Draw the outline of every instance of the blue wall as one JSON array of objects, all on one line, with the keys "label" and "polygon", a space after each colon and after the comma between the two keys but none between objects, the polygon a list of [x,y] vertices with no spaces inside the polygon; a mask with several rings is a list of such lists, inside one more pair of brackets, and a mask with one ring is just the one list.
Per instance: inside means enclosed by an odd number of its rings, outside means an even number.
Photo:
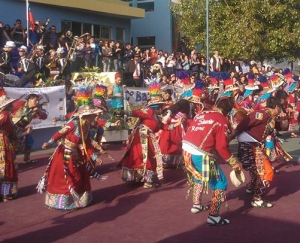
[{"label": "blue wall", "polygon": [[[136,45],[137,43],[137,37],[156,36],[156,49],[161,49],[170,53],[172,52],[172,26],[170,6],[170,0],[154,0],[154,12],[145,12],[145,19],[133,19],[131,23],[131,32],[133,40],[133,44]],[[133,7],[137,3],[133,0]]]},{"label": "blue wall", "polygon": [[[30,3],[30,8],[35,20],[39,20],[43,23],[46,22],[47,17],[51,19],[48,27],[55,24],[59,33],[61,26],[61,21],[64,20],[80,22],[102,25],[112,27],[111,39],[116,39],[115,32],[116,27],[123,28],[125,29],[125,42],[130,42],[131,35],[130,34],[130,30],[131,20],[127,19],[109,16],[85,11],[74,10],[66,8],[59,7],[53,7],[49,5],[44,5],[40,4]],[[26,5],[25,1],[5,0],[1,0],[0,17],[0,21],[8,24],[12,27],[17,18],[22,20],[23,29],[26,27]]]}]

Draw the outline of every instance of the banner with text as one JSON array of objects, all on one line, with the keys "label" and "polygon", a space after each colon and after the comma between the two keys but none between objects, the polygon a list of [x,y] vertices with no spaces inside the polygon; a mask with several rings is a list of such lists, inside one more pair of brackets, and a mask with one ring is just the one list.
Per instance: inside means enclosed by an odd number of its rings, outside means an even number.
[{"label": "banner with text", "polygon": [[[46,112],[48,116],[46,120],[33,119],[31,123],[34,129],[38,129],[52,127],[57,127],[61,126],[65,123],[66,107],[66,100],[65,85],[61,86],[46,87],[38,88],[21,88],[5,87],[5,91],[7,92],[8,96],[17,99],[26,100],[27,96],[33,93],[38,95],[42,97],[39,103],[39,108]],[[60,118],[61,121],[53,122],[53,118]]]}]

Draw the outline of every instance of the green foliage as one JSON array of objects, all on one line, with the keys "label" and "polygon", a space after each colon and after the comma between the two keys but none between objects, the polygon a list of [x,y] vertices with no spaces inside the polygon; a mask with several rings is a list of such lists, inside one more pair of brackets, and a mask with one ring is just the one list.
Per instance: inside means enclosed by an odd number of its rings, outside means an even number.
[{"label": "green foliage", "polygon": [[120,121],[120,125],[118,126],[111,126],[105,129],[108,130],[115,130],[119,131],[124,130],[128,130],[129,128],[127,123],[124,117],[120,117],[115,115],[115,109],[111,108],[108,112],[107,117],[108,115],[107,120],[109,122],[114,123],[118,121]]},{"label": "green foliage", "polygon": [[[255,60],[288,58],[290,60],[294,60],[300,56],[300,42],[299,38],[300,30],[300,0],[209,0],[209,43],[211,52],[218,50],[223,57],[238,58],[246,58]],[[180,31],[190,39],[189,46],[193,47],[202,42],[206,43],[206,0],[181,0],[181,3],[173,6],[172,9],[177,15],[180,20]],[[203,48],[204,52],[207,49]]]},{"label": "green foliage", "polygon": [[48,78],[47,78],[43,85],[45,87],[49,87],[62,85],[64,82],[62,79],[57,79],[57,78],[55,79],[50,77]]},{"label": "green foliage", "polygon": [[84,66],[86,67],[81,67],[80,70],[82,72],[98,72],[96,73],[100,72],[100,68],[95,66],[91,67]]}]

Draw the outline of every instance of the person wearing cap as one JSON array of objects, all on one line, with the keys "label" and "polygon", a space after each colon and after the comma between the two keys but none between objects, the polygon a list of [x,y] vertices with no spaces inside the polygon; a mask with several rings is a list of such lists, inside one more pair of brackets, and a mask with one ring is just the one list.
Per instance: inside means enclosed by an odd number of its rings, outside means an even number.
[{"label": "person wearing cap", "polygon": [[[15,155],[13,147],[13,142],[16,137],[15,126],[11,119],[11,115],[12,103],[15,102],[15,99],[8,97],[4,89],[0,87],[0,149],[1,154],[0,159],[0,201],[6,202],[17,197],[18,187],[18,178],[17,171],[15,165]],[[25,135],[27,131],[23,131],[25,132],[21,135]]]},{"label": "person wearing cap", "polygon": [[70,61],[65,57],[64,56],[64,48],[60,47],[56,50],[57,57],[56,60],[56,66],[58,67],[59,71],[59,77],[65,81],[66,82],[68,82],[71,78],[71,68]]},{"label": "person wearing cap", "polygon": [[36,53],[33,58],[33,62],[34,62],[37,68],[37,72],[42,74],[45,78],[46,79],[48,78],[50,74],[50,70],[46,67],[44,49],[45,48],[41,45],[37,45],[36,48]]},{"label": "person wearing cap", "polygon": [[[34,93],[30,93],[26,98],[26,100],[19,100],[14,102],[12,112],[12,119],[16,126],[18,133],[22,133],[24,131],[28,129],[32,129],[32,125],[29,125],[33,119],[38,119],[43,120],[47,119],[47,113],[39,108],[39,103],[42,98],[43,97],[39,95]],[[20,153],[24,153],[24,163],[35,163],[38,161],[30,159],[31,151],[32,145],[33,147],[34,140],[31,134],[27,134],[25,137],[23,136],[20,137],[16,146],[16,151]]]},{"label": "person wearing cap", "polygon": [[242,163],[244,169],[249,172],[251,179],[246,188],[246,194],[253,194],[251,205],[258,208],[269,208],[274,205],[263,198],[265,188],[270,186],[271,181],[273,180],[274,172],[269,160],[265,153],[263,145],[269,135],[274,131],[275,125],[275,118],[279,115],[281,106],[280,100],[274,97],[270,97],[267,101],[266,109],[255,111],[246,116],[237,126],[228,139],[230,140],[237,136],[239,143],[238,157]]},{"label": "person wearing cap", "polygon": [[97,151],[101,149],[100,145],[92,141],[90,134],[91,125],[97,115],[101,110],[97,109],[93,104],[93,86],[84,84],[79,86],[74,99],[77,109],[72,115],[72,118],[57,132],[46,142],[42,146],[43,150],[55,144],[59,141],[64,141],[58,143],[44,174],[38,184],[37,189],[40,194],[46,189],[45,202],[45,206],[50,209],[63,210],[76,210],[88,206],[92,200],[92,192],[90,178],[92,176],[97,179],[106,180],[105,176],[100,176],[94,169],[96,165],[102,163],[101,158],[97,155]]},{"label": "person wearing cap", "polygon": [[[227,189],[228,182],[224,173],[219,165],[215,153],[217,153],[223,160],[227,162],[232,169],[238,172],[242,170],[238,160],[229,149],[229,144],[227,139],[228,121],[226,117],[233,107],[233,102],[231,98],[226,97],[222,97],[218,102],[214,110],[204,111],[196,115],[188,129],[183,139],[182,144],[185,165],[189,179],[189,183],[192,187],[193,193],[192,202],[193,200],[193,205],[191,209],[191,213],[198,213],[202,211],[209,210],[209,214],[207,220],[207,224],[215,226],[226,225],[230,223],[229,219],[222,218],[219,214],[221,204],[225,199],[225,192]],[[203,192],[208,193],[208,185],[212,190],[212,198],[210,207],[202,204],[201,200]]]},{"label": "person wearing cap", "polygon": [[13,41],[7,41],[3,48],[0,51],[0,72],[4,73],[5,74],[9,74],[10,72],[15,73],[16,70],[13,68],[12,61],[12,52],[16,45]]},{"label": "person wearing cap", "polygon": [[108,87],[108,91],[107,94],[109,99],[111,99],[111,106],[114,110],[114,114],[121,117],[124,113],[124,109],[123,92],[122,77],[120,73],[116,73],[115,76],[115,81],[113,85]]},{"label": "person wearing cap", "polygon": [[22,46],[18,48],[18,52],[20,57],[18,61],[18,73],[22,74],[22,76],[18,85],[18,87],[24,87],[28,85],[34,86],[36,81],[35,75],[37,72],[37,68],[32,60],[31,60],[26,57],[27,55],[27,48],[26,46]]}]

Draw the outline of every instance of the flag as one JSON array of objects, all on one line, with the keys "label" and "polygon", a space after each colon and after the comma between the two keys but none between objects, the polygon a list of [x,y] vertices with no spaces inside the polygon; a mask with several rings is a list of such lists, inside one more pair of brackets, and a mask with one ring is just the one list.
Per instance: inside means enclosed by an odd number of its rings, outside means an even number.
[{"label": "flag", "polygon": [[34,20],[33,15],[29,7],[28,8],[28,21],[30,22],[31,28],[34,33],[35,30],[35,24]]}]

